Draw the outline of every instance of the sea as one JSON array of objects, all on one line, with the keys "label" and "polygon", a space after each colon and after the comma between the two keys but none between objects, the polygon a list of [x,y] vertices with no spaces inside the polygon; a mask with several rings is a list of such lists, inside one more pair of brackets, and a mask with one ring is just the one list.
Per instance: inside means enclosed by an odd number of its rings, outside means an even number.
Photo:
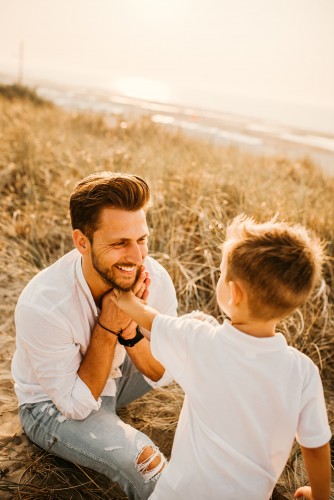
[{"label": "sea", "polygon": [[[140,115],[147,115],[153,122],[172,130],[178,129],[189,135],[199,138],[213,144],[236,147],[244,151],[262,155],[279,155],[297,160],[307,158],[320,167],[326,175],[334,176],[334,110],[323,108],[310,107],[252,99],[201,92],[190,92],[186,95],[180,95],[178,102],[161,102],[116,93],[107,89],[73,85],[62,85],[50,82],[35,80],[25,83],[34,87],[39,95],[68,110],[87,110],[104,114],[110,118],[124,117],[124,120]],[[6,82],[6,76],[0,74],[0,81]]]}]

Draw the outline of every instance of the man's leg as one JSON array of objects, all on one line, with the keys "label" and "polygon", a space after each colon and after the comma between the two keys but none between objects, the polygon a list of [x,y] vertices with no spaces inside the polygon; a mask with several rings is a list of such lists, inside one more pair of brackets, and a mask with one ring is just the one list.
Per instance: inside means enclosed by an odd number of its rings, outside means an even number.
[{"label": "man's leg", "polygon": [[67,460],[103,473],[113,481],[118,482],[130,499],[147,499],[154,489],[158,477],[165,463],[165,459],[150,439],[146,435],[126,424],[116,415],[115,410],[116,399],[112,397],[103,397],[101,408],[93,412],[85,420],[76,420],[66,419],[50,401],[40,403],[23,405],[19,410],[22,425],[28,437],[34,442],[44,449]]},{"label": "man's leg", "polygon": [[116,409],[125,406],[136,399],[142,396],[152,389],[152,386],[147,383],[143,376],[138,370],[133,363],[130,357],[127,354],[123,363],[120,368],[123,376],[116,380],[117,389],[116,396]]}]

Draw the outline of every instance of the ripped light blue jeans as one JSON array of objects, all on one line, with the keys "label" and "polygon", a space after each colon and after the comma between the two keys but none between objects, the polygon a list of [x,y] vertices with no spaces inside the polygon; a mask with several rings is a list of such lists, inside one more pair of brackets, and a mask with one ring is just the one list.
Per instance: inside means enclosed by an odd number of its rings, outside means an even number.
[{"label": "ripped light blue jeans", "polygon": [[[19,414],[24,431],[31,440],[42,448],[62,458],[79,465],[90,468],[107,476],[114,482],[118,482],[124,491],[130,499],[147,499],[153,491],[157,480],[165,462],[165,458],[148,436],[125,423],[117,416],[116,409],[129,403],[149,391],[151,387],[132,363],[127,355],[122,366],[122,377],[116,380],[117,384],[117,392],[115,397],[106,396],[102,398],[102,403],[99,411],[93,411],[85,420],[76,420],[66,419],[57,409],[51,400],[33,404],[25,404],[19,407]],[[149,451],[147,460],[143,460],[140,456],[145,449]],[[156,457],[160,458],[158,465],[150,465]]]}]

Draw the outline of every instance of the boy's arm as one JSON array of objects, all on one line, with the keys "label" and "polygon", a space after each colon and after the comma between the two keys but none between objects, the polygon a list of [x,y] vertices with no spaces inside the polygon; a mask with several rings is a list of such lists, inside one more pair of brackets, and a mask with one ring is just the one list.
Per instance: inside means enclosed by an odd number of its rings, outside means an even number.
[{"label": "boy's arm", "polygon": [[295,498],[304,497],[310,500],[330,500],[331,476],[330,449],[329,443],[317,448],[306,448],[301,446],[302,453],[305,466],[309,479],[310,487],[305,486],[297,489],[295,494]]},{"label": "boy's arm", "polygon": [[[152,328],[152,324],[154,319],[157,314],[158,316],[158,311],[147,305],[142,301],[136,297],[132,291],[124,292],[115,289],[111,292],[110,296],[112,300],[118,307],[121,310],[125,313],[134,321],[142,327],[150,332]],[[147,337],[150,338],[150,334],[146,334]]]}]

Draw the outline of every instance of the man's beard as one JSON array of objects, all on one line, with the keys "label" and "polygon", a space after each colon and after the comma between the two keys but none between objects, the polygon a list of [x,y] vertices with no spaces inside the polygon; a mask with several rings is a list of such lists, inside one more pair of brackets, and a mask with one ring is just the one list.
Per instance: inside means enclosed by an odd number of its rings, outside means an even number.
[{"label": "man's beard", "polygon": [[[116,289],[122,291],[129,291],[137,281],[139,277],[140,273],[140,268],[138,267],[135,278],[134,278],[132,283],[126,285],[126,286],[121,283],[117,281],[113,274],[112,268],[107,268],[103,266],[100,262],[98,257],[96,257],[95,253],[92,249],[91,255],[91,259],[92,263],[94,269],[107,286],[108,285],[111,288]],[[118,264],[121,265],[128,266],[129,263],[125,264]]]}]

